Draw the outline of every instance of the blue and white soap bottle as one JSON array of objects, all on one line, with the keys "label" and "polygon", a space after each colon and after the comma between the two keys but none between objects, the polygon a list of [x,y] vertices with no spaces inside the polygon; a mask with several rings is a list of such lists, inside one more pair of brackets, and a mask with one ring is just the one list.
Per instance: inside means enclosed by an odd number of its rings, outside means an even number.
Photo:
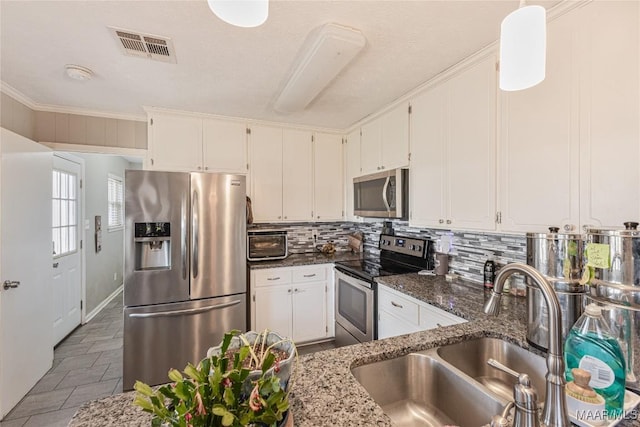
[{"label": "blue and white soap bottle", "polygon": [[601,308],[595,304],[589,304],[582,315],[572,327],[567,337],[564,348],[565,356],[565,377],[567,382],[574,381],[572,369],[579,368],[588,371],[591,375],[589,386],[605,399],[605,408],[609,417],[619,417],[624,411],[625,384],[626,370],[625,359],[618,341],[611,332],[601,313]]}]

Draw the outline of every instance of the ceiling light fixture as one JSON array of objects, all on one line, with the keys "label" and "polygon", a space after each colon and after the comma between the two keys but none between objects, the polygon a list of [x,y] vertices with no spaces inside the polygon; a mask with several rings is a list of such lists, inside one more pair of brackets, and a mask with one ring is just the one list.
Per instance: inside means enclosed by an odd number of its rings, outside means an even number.
[{"label": "ceiling light fixture", "polygon": [[78,65],[68,64],[65,65],[66,73],[69,77],[75,80],[84,81],[90,80],[93,76],[93,72],[89,69]]},{"label": "ceiling light fixture", "polygon": [[289,79],[276,101],[274,105],[275,110],[282,113],[288,113],[303,110],[356,56],[366,46],[366,39],[360,31],[333,23],[329,23],[311,32],[305,41],[299,52]]},{"label": "ceiling light fixture", "polygon": [[525,1],[521,0],[519,9],[511,13],[502,21],[500,43],[500,70],[499,87],[505,91],[514,91],[526,89],[535,86],[544,80],[546,63],[546,10],[541,6],[524,6]]},{"label": "ceiling light fixture", "polygon": [[214,14],[223,21],[235,26],[247,28],[260,26],[267,20],[269,5],[268,0],[208,0],[209,7]]}]

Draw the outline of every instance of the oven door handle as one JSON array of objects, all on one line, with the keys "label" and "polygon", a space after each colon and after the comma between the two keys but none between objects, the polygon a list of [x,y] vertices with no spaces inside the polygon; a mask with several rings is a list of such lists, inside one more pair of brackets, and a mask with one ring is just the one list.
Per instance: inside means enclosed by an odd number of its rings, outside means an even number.
[{"label": "oven door handle", "polygon": [[390,213],[391,209],[390,204],[389,204],[387,196],[388,187],[390,183],[391,177],[387,176],[385,183],[382,190],[382,196],[384,204],[388,213],[389,211]]}]

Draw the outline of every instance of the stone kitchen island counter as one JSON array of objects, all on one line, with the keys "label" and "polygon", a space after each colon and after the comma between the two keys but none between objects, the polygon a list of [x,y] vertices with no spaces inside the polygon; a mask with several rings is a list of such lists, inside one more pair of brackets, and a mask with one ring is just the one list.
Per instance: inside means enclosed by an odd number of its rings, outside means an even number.
[{"label": "stone kitchen island counter", "polygon": [[[486,295],[480,286],[461,281],[447,282],[440,277],[420,276],[416,274],[381,277],[380,283],[466,319],[466,323],[310,354],[300,357],[299,372],[292,387],[291,402],[295,426],[316,427],[355,426],[393,426],[392,422],[350,373],[353,367],[439,346],[482,337],[493,337],[508,340],[526,348],[526,307],[524,298],[503,297],[501,313],[498,317],[491,317],[481,313]],[[70,423],[71,427],[128,426],[149,426],[151,417],[132,404],[134,393],[125,393],[88,403],[81,407]],[[640,426],[639,421],[622,421],[619,426]]]}]

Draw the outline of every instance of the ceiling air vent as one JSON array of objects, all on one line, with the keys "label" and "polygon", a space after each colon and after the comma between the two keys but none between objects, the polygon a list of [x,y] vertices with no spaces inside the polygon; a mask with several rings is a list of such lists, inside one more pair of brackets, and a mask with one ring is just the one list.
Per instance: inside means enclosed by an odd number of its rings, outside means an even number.
[{"label": "ceiling air vent", "polygon": [[176,63],[175,53],[171,39],[161,36],[146,34],[134,31],[121,29],[113,27],[108,27],[110,31],[116,39],[119,47],[125,55],[132,56],[141,57],[164,62]]}]

